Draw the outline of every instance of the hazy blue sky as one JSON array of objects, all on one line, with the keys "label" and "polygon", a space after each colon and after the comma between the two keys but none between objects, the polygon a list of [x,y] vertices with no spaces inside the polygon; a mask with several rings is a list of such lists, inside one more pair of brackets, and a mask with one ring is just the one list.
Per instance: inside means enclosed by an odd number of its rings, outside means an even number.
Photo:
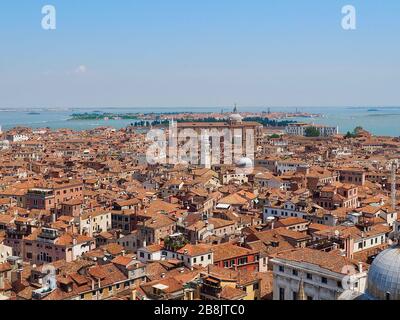
[{"label": "hazy blue sky", "polygon": [[[237,102],[239,106],[345,106],[400,105],[400,0],[324,0],[75,0],[1,0],[0,8],[0,107],[94,107],[113,106],[117,107],[154,106],[226,106]],[[55,5],[57,10],[57,31],[44,31],[41,27],[41,7],[47,4]],[[357,10],[357,31],[346,31],[341,28],[341,7],[347,4],[353,4]]]}]

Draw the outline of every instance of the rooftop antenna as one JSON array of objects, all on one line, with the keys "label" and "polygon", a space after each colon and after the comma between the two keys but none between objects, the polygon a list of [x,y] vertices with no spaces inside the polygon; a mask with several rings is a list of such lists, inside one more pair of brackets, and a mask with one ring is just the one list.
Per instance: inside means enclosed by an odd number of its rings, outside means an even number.
[{"label": "rooftop antenna", "polygon": [[396,210],[396,203],[397,205],[396,196],[397,191],[396,186],[396,175],[398,166],[398,162],[397,160],[393,160],[391,163],[391,193],[392,209],[395,210]]}]

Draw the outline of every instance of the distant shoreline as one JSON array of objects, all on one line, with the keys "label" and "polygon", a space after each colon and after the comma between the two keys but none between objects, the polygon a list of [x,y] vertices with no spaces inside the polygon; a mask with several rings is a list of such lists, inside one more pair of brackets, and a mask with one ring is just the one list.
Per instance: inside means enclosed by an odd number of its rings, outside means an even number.
[{"label": "distant shoreline", "polygon": [[[217,120],[222,120],[227,119],[232,112],[215,113],[217,112],[173,112],[129,113],[117,113],[94,111],[95,112],[73,113],[68,121],[99,120],[146,120],[144,121],[153,120],[171,120],[184,121],[188,120],[193,121],[204,121],[206,118],[208,121]],[[240,112],[243,118],[257,118],[271,121],[286,120],[293,118],[322,118],[323,114],[318,113],[296,112],[266,112]]]}]

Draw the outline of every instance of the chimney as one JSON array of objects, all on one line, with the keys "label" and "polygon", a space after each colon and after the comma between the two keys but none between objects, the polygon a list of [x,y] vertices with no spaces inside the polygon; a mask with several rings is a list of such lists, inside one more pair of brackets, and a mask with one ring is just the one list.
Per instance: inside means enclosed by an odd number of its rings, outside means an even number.
[{"label": "chimney", "polygon": [[18,281],[19,282],[23,281],[22,280],[22,271],[18,269],[17,270],[13,270],[11,273],[11,283],[13,284]]},{"label": "chimney", "polygon": [[353,240],[350,236],[345,239],[345,243],[346,257],[352,259],[353,257],[353,252],[354,242],[354,238]]},{"label": "chimney", "polygon": [[4,289],[5,286],[4,281],[4,273],[0,273],[0,289]]}]

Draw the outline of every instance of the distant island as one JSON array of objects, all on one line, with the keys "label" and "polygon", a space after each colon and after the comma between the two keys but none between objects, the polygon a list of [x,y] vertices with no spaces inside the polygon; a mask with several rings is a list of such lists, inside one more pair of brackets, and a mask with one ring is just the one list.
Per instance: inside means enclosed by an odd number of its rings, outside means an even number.
[{"label": "distant island", "polygon": [[[178,122],[190,122],[194,121],[205,122],[212,122],[225,121],[231,114],[231,112],[179,112],[174,112],[156,113],[152,112],[146,113],[117,113],[93,111],[94,112],[77,113],[73,113],[68,121],[85,121],[102,120],[106,121],[111,120],[136,120],[137,122],[144,121],[150,122],[155,121],[159,123],[163,121],[174,120]],[[265,126],[285,126],[296,121],[289,120],[295,118],[309,118],[322,117],[322,114],[312,114],[300,112],[286,113],[288,112],[240,112],[241,116],[247,121],[256,121],[261,123]]]},{"label": "distant island", "polygon": [[[184,122],[224,122],[229,114],[225,114],[201,113],[203,114],[195,113],[186,113],[182,114],[178,113],[171,113],[159,114],[151,113],[147,114],[139,113],[127,113],[123,114],[107,113],[100,113],[96,111],[95,112],[75,113],[71,115],[70,121],[81,121],[106,120],[135,120],[132,126],[167,126],[170,120],[174,120],[181,123]],[[261,115],[255,114],[245,114],[244,121],[254,121],[259,123],[266,127],[284,127],[292,123],[297,122],[278,117],[274,118],[270,118],[265,114]]]},{"label": "distant island", "polygon": [[83,120],[137,120],[138,118],[138,114],[136,113],[117,114],[111,113],[99,113],[97,112],[89,113],[85,112],[87,113],[75,113],[71,115],[71,119],[69,119],[70,121]]}]

